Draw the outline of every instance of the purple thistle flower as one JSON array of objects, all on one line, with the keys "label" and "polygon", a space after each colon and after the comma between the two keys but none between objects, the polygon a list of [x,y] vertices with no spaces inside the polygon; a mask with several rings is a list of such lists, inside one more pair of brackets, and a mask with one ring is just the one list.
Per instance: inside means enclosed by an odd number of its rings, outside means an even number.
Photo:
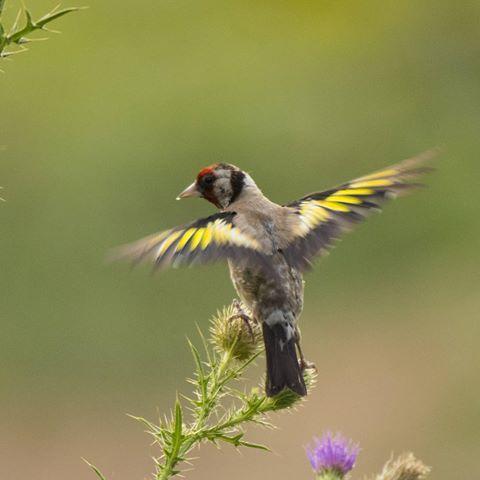
[{"label": "purple thistle flower", "polygon": [[359,446],[337,433],[334,437],[329,431],[320,438],[314,438],[314,444],[307,447],[306,451],[312,467],[317,475],[328,472],[338,474],[342,479],[354,467],[359,451]]}]

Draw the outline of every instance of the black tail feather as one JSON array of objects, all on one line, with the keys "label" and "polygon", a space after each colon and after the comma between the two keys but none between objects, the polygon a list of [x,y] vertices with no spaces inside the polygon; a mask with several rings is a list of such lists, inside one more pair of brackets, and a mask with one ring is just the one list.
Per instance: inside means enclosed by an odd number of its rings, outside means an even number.
[{"label": "black tail feather", "polygon": [[286,332],[282,324],[276,324],[270,327],[266,323],[262,323],[263,335],[265,345],[267,370],[266,383],[266,395],[270,397],[274,396],[286,388],[290,389],[301,396],[305,396],[307,392],[301,369],[297,357],[295,339],[291,338],[287,341]]}]

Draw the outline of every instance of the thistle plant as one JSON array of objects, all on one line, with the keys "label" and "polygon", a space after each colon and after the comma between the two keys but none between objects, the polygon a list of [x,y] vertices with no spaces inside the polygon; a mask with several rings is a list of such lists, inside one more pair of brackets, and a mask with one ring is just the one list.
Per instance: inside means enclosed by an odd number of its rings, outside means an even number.
[{"label": "thistle plant", "polygon": [[[314,443],[306,448],[306,452],[315,476],[315,480],[343,480],[349,478],[350,473],[354,467],[360,450],[359,446],[346,438],[339,434],[332,435],[329,431],[319,439],[315,438]],[[371,480],[424,480],[430,472],[430,468],[423,464],[420,460],[416,459],[412,453],[404,453],[396,459],[390,459],[384,466],[381,473],[371,478]]]},{"label": "thistle plant", "polygon": [[[238,314],[238,303],[234,302],[231,306],[224,308],[211,319],[208,339],[198,327],[203,353],[190,341],[188,341],[195,367],[194,374],[188,381],[193,387],[190,396],[178,394],[172,412],[155,422],[140,417],[130,416],[145,426],[146,430],[160,450],[160,455],[153,458],[155,467],[153,478],[157,480],[166,480],[192,469],[192,451],[203,443],[228,444],[238,448],[253,448],[268,451],[268,446],[251,442],[245,439],[245,427],[251,423],[272,428],[269,416],[274,411],[293,409],[306,400],[288,389],[273,397],[267,397],[260,387],[249,388],[244,384],[246,371],[263,352],[260,325],[246,323]],[[327,432],[305,449],[316,480],[349,480],[361,448],[357,444],[339,434]],[[411,453],[407,453],[387,462],[380,473],[368,480],[424,480],[430,472],[430,468],[426,466]],[[304,376],[309,392],[315,383],[315,370],[305,369]],[[107,480],[98,468],[85,460],[100,480]]]},{"label": "thistle plant", "polygon": [[[5,26],[2,19],[6,0],[0,0],[0,59],[4,59],[13,55],[27,51],[25,45],[34,41],[45,40],[45,38],[32,38],[31,34],[37,31],[59,33],[55,30],[51,30],[46,26],[67,14],[81,9],[81,7],[72,7],[61,9],[59,4],[55,8],[38,19],[34,20],[29,10],[25,7],[20,9],[12,26],[8,30]],[[19,26],[22,18],[23,16],[23,26]]]},{"label": "thistle plant", "polygon": [[[192,378],[187,381],[194,387],[190,395],[178,395],[171,413],[155,423],[141,417],[131,416],[146,426],[146,432],[153,437],[153,442],[160,448],[160,455],[154,459],[155,466],[154,479],[165,480],[185,471],[185,466],[191,466],[191,451],[207,441],[216,444],[229,444],[239,448],[252,448],[269,451],[267,446],[251,442],[245,439],[245,425],[255,424],[267,427],[273,427],[267,415],[275,411],[291,409],[301,404],[304,400],[294,392],[286,389],[274,397],[267,397],[263,392],[263,387],[248,388],[244,383],[246,371],[262,353],[261,328],[256,324],[248,324],[236,315],[236,307],[232,305],[215,314],[211,322],[208,340],[199,329],[203,353],[190,341],[188,342],[194,362],[195,370]],[[315,374],[313,370],[306,369],[304,373],[306,384],[311,389],[315,382]],[[87,462],[101,480],[106,479],[95,466]]]}]

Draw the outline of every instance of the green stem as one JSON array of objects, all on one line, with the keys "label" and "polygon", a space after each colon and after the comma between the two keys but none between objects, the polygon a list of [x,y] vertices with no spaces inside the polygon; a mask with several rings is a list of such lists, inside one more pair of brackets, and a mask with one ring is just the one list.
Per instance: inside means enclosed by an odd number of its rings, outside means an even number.
[{"label": "green stem", "polygon": [[224,383],[223,377],[229,366],[232,360],[231,350],[226,352],[224,352],[212,375],[213,381],[212,385],[210,389],[207,386],[207,398],[206,398],[196,421],[193,427],[193,431],[199,431],[204,427],[215,407],[216,407],[221,387]]},{"label": "green stem", "polygon": [[224,353],[212,372],[212,384],[210,388],[207,388],[206,396],[203,400],[202,407],[198,414],[190,433],[182,436],[178,444],[166,457],[165,463],[157,475],[157,480],[166,480],[176,474],[175,468],[184,458],[193,447],[207,437],[205,427],[211,414],[218,405],[218,398],[222,387],[229,378],[228,372],[233,358],[231,350]]}]

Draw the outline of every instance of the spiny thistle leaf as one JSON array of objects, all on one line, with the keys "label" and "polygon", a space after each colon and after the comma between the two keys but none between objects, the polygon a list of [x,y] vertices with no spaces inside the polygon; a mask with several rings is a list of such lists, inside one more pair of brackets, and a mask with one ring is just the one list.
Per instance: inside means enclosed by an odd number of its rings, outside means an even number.
[{"label": "spiny thistle leaf", "polygon": [[206,378],[200,355],[197,349],[189,339],[188,343],[194,359],[196,367],[196,379],[192,383],[196,386],[198,383],[198,390],[199,396],[202,401],[206,398],[207,392],[207,386],[208,382]]},{"label": "spiny thistle leaf", "polygon": [[[13,44],[20,45],[33,41],[28,36],[32,33],[38,30],[51,31],[46,28],[46,25],[72,12],[83,9],[85,7],[72,7],[61,9],[57,6],[50,12],[35,21],[27,8],[22,9],[25,19],[25,24],[23,28],[18,28],[18,25],[22,12],[20,11],[8,34],[5,34],[5,27],[0,22],[0,57],[7,57],[25,50],[26,49],[5,52],[5,48]],[[0,0],[0,15],[5,4],[5,0]]]},{"label": "spiny thistle leaf", "polygon": [[182,438],[183,416],[182,407],[178,398],[177,398],[175,406],[174,426],[173,437],[173,451],[178,455],[178,451]]},{"label": "spiny thistle leaf", "polygon": [[81,459],[93,470],[97,477],[101,480],[106,480],[106,477],[101,473],[97,467],[92,464],[87,460],[84,458]]},{"label": "spiny thistle leaf", "polygon": [[250,448],[257,449],[269,452],[271,451],[267,446],[259,444],[244,441],[240,441],[240,446],[244,446]]}]

